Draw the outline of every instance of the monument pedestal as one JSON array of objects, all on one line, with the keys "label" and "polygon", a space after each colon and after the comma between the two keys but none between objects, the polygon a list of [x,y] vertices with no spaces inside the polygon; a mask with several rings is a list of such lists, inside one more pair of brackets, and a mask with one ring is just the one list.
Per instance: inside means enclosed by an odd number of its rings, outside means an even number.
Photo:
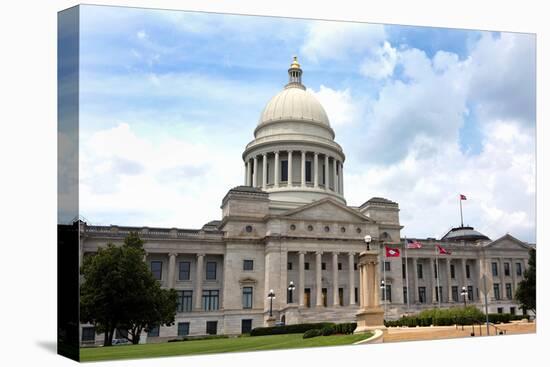
[{"label": "monument pedestal", "polygon": [[379,307],[372,307],[374,308],[364,309],[360,310],[356,315],[357,323],[357,327],[354,333],[359,333],[378,329],[385,332],[386,328],[384,324],[384,312],[383,308]]}]

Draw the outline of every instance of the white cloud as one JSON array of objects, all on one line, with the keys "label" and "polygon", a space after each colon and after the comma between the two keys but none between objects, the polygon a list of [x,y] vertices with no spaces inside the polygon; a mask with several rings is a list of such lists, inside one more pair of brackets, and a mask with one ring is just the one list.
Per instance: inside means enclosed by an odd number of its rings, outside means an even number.
[{"label": "white cloud", "polygon": [[168,138],[152,143],[149,139],[137,135],[127,123],[120,123],[116,127],[96,132],[82,141],[80,159],[80,211],[84,217],[91,219],[93,223],[199,228],[208,221],[220,218],[220,203],[227,190],[242,183],[242,166],[239,159],[239,151],[229,152],[225,149],[218,149],[214,146],[187,141]]},{"label": "white cloud", "polygon": [[143,40],[147,38],[147,33],[143,30],[139,30],[141,31],[138,31],[136,35],[138,39]]},{"label": "white cloud", "polygon": [[397,52],[395,48],[393,48],[389,42],[385,41],[383,45],[376,50],[372,55],[367,57],[361,64],[360,69],[361,74],[367,77],[375,79],[383,79],[392,76],[397,60]]},{"label": "white cloud", "polygon": [[383,43],[386,38],[386,34],[383,26],[376,24],[368,24],[322,21],[314,21],[309,25],[305,41],[301,48],[301,53],[306,56],[309,60],[315,61],[326,60],[339,60],[346,59],[352,53],[362,53],[371,50],[377,49],[379,45]]},{"label": "white cloud", "polygon": [[357,121],[361,111],[360,104],[353,100],[349,89],[341,90],[334,90],[321,84],[319,92],[309,88],[309,92],[316,96],[316,97],[327,112],[330,122],[332,126],[339,126],[350,125]]}]

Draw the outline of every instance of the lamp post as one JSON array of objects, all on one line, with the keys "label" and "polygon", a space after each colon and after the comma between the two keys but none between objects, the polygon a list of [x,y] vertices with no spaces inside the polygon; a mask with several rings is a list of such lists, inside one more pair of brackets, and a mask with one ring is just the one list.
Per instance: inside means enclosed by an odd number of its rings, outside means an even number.
[{"label": "lamp post", "polygon": [[367,246],[367,251],[370,251],[370,244],[372,240],[372,237],[370,235],[366,235],[364,238],[364,240]]},{"label": "lamp post", "polygon": [[464,302],[464,306],[466,309],[466,297],[468,294],[467,290],[465,286],[462,287],[461,295],[463,296]]},{"label": "lamp post", "polygon": [[293,281],[290,281],[288,288],[289,292],[289,302],[287,303],[293,303],[293,292],[295,288],[295,283],[294,285]]},{"label": "lamp post", "polygon": [[384,317],[385,319],[386,311],[386,304],[387,306],[386,297],[387,296],[386,291],[385,280],[382,280],[380,286],[380,288],[383,293],[384,309]]},{"label": "lamp post", "polygon": [[269,316],[272,317],[273,299],[275,298],[275,294],[272,288],[269,292],[268,297],[270,300],[270,305]]}]

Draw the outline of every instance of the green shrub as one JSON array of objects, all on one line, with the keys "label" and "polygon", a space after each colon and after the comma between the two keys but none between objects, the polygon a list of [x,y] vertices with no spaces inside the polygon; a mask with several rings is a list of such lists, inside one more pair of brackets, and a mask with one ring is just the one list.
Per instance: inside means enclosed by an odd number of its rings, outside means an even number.
[{"label": "green shrub", "polygon": [[335,327],[333,326],[326,326],[321,329],[322,336],[328,336],[334,334],[335,334]]},{"label": "green shrub", "polygon": [[266,327],[261,327],[255,328],[250,332],[250,336],[275,335],[286,334],[303,333],[309,330],[314,329],[321,329],[326,326],[330,326],[334,327],[334,323],[324,322],[326,323],[310,323],[287,325],[282,326]]},{"label": "green shrub", "polygon": [[316,337],[323,335],[321,329],[309,329],[311,330],[307,330],[303,335],[303,339],[311,338]]}]

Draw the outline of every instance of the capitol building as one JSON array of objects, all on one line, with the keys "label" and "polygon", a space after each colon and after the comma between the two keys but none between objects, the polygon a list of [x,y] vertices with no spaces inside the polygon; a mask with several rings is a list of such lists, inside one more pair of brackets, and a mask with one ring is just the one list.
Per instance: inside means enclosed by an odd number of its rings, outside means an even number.
[{"label": "capitol building", "polygon": [[[302,68],[295,57],[288,70],[288,84],[265,105],[254,132],[254,139],[243,148],[244,175],[242,185],[230,189],[221,200],[221,215],[197,229],[109,226],[96,226],[80,222],[80,260],[108,243],[120,244],[130,231],[137,232],[145,242],[146,262],[163,287],[177,289],[178,307],[174,326],[152,329],[145,338],[148,343],[173,339],[187,335],[230,334],[248,333],[252,328],[280,323],[288,324],[325,321],[353,322],[366,296],[360,289],[360,277],[364,276],[358,258],[368,245],[379,250],[379,275],[385,285],[377,294],[386,319],[394,319],[429,308],[459,306],[465,303],[484,308],[484,296],[479,277],[487,274],[489,313],[522,313],[512,296],[527,267],[528,251],[532,246],[508,234],[493,240],[471,227],[455,227],[441,238],[415,238],[422,248],[406,248],[399,216],[399,204],[386,198],[372,197],[359,206],[349,206],[345,198],[345,152],[335,139],[335,132],[323,107],[302,83]],[[103,343],[103,336],[90,325],[81,325],[81,344]],[[386,257],[385,247],[400,248],[400,256]],[[445,248],[450,254],[438,255],[436,244]]]}]

